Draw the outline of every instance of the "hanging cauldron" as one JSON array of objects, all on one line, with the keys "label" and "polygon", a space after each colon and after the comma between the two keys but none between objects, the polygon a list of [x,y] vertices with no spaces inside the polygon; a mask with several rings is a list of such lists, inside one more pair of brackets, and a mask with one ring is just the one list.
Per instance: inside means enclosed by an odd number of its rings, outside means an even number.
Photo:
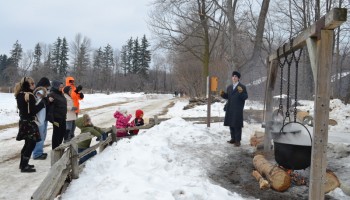
[{"label": "hanging cauldron", "polygon": [[[287,169],[291,169],[296,170],[304,169],[310,166],[311,160],[311,151],[312,145],[311,147],[312,140],[311,135],[307,128],[303,124],[296,122],[291,122],[284,125],[281,129],[279,133],[275,133],[274,142],[274,149],[275,159],[278,164],[283,167]],[[304,137],[306,136],[306,132],[308,133],[308,137]]]}]

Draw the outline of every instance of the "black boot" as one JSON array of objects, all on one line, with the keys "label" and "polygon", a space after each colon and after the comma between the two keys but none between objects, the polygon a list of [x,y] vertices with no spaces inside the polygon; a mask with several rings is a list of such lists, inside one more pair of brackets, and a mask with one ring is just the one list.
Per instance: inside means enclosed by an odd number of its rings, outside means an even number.
[{"label": "black boot", "polygon": [[21,164],[22,164],[21,167],[21,172],[27,172],[31,173],[32,172],[36,172],[36,169],[32,168],[35,166],[31,167],[28,163],[29,161],[29,157],[27,157],[23,156]]},{"label": "black boot", "polygon": [[[19,164],[19,168],[20,170],[23,163],[23,156],[21,156],[20,165]],[[30,168],[34,168],[36,166],[29,164],[28,165]]]}]

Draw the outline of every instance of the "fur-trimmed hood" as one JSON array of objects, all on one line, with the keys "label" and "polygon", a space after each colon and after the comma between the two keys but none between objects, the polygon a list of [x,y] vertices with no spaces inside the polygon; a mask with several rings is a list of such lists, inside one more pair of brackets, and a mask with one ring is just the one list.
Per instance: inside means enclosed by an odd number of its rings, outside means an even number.
[{"label": "fur-trimmed hood", "polygon": [[46,97],[48,93],[46,88],[41,86],[36,88],[35,89],[33,92],[33,93],[35,96],[37,92],[42,91],[43,91],[43,96]]}]

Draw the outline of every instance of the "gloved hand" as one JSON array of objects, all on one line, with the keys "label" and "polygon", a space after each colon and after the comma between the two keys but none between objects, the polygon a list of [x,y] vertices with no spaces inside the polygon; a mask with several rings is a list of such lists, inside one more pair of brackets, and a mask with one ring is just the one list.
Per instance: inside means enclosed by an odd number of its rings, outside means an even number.
[{"label": "gloved hand", "polygon": [[71,111],[76,111],[78,108],[74,106],[71,108]]},{"label": "gloved hand", "polygon": [[59,127],[59,123],[57,122],[53,122],[53,125],[57,127]]},{"label": "gloved hand", "polygon": [[79,84],[76,88],[75,92],[78,93],[84,88],[80,85]]},{"label": "gloved hand", "polygon": [[105,141],[107,138],[108,134],[104,132],[103,132],[100,137],[98,137],[97,136],[96,141],[100,141],[102,137],[102,141]]},{"label": "gloved hand", "polygon": [[220,90],[220,96],[223,97],[225,93],[223,90]]},{"label": "gloved hand", "polygon": [[242,93],[243,92],[243,88],[241,86],[237,86],[237,89],[239,93]]},{"label": "gloved hand", "polygon": [[84,97],[84,95],[81,91],[81,93],[77,93],[79,94],[81,99],[85,98]]}]

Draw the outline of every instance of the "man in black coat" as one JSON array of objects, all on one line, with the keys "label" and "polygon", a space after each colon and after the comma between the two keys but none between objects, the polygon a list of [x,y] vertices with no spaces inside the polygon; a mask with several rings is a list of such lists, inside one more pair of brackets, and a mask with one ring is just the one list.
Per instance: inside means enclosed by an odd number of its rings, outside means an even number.
[{"label": "man in black coat", "polygon": [[67,101],[62,92],[63,88],[63,83],[58,81],[52,81],[51,91],[48,97],[52,97],[54,99],[49,108],[48,112],[48,120],[53,124],[52,145],[52,149],[54,149],[59,146],[62,142],[65,134],[66,132],[66,123],[67,105]]},{"label": "man in black coat", "polygon": [[226,102],[225,108],[226,114],[225,112],[224,126],[229,126],[230,128],[231,140],[226,142],[233,144],[237,147],[241,146],[240,145],[243,123],[243,110],[245,103],[245,101],[248,97],[247,91],[245,86],[239,82],[241,76],[239,72],[233,70],[232,77],[232,84],[227,87],[226,92],[221,91],[220,96],[227,100],[227,104]]}]

